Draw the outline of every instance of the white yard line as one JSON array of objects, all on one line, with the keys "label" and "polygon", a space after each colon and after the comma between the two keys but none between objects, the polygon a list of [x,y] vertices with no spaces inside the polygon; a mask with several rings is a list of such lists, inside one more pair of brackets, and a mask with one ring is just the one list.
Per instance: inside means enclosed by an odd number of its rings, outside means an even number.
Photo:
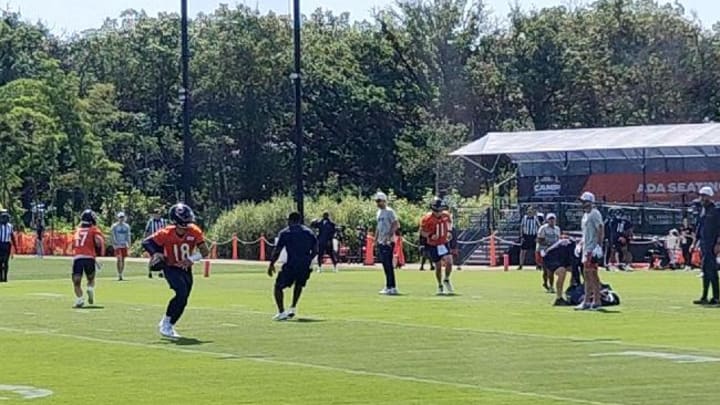
[{"label": "white yard line", "polygon": [[75,335],[43,330],[32,330],[0,327],[0,331],[10,333],[39,335],[117,345],[159,350],[189,354],[204,355],[219,358],[229,358],[234,360],[249,361],[253,362],[314,369],[356,375],[382,378],[410,382],[439,385],[465,389],[470,389],[493,393],[552,400],[563,402],[590,405],[621,405],[617,403],[603,402],[524,391],[491,387],[408,376],[328,366],[302,362],[290,361],[253,357],[246,357],[240,354],[186,349],[172,346],[164,346],[135,342],[111,340],[79,335]]}]

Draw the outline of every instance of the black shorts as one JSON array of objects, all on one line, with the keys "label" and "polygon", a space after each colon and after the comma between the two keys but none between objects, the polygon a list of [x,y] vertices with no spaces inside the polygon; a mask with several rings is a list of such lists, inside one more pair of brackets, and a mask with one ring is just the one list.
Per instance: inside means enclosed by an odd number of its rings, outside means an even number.
[{"label": "black shorts", "polygon": [[[435,246],[426,245],[425,250],[428,258],[434,263],[440,262],[444,257],[453,255],[450,249],[448,242],[446,244]],[[439,254],[438,249],[442,246],[448,252],[444,254]]]},{"label": "black shorts", "polygon": [[523,235],[521,245],[521,249],[524,250],[530,250],[535,251],[536,247],[536,235]]},{"label": "black shorts", "polygon": [[302,287],[305,287],[309,279],[312,272],[310,266],[296,267],[292,267],[285,263],[276,278],[275,287],[283,289],[288,288],[294,285]]},{"label": "black shorts", "polygon": [[0,242],[0,258],[5,258],[10,256],[11,254],[11,244],[7,242]]},{"label": "black shorts", "polygon": [[574,245],[569,245],[565,246],[560,246],[548,252],[544,259],[544,266],[548,271],[553,272],[562,267],[568,269],[572,268],[574,251]]},{"label": "black shorts", "polygon": [[88,258],[80,258],[74,260],[73,264],[72,275],[75,276],[81,276],[84,274],[88,277],[94,276],[96,271],[96,260]]},{"label": "black shorts", "polygon": [[328,255],[333,256],[335,252],[334,253],[333,241],[331,240],[329,241],[319,241],[318,246],[318,255],[321,257],[325,255]]}]

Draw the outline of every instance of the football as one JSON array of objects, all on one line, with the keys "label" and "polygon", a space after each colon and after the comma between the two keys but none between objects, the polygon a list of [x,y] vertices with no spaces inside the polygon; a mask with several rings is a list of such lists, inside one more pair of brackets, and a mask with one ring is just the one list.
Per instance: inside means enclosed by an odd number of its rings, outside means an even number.
[{"label": "football", "polygon": [[150,271],[163,271],[165,268],[165,257],[161,255],[157,255],[159,256],[154,256],[150,259],[149,263],[149,267]]}]

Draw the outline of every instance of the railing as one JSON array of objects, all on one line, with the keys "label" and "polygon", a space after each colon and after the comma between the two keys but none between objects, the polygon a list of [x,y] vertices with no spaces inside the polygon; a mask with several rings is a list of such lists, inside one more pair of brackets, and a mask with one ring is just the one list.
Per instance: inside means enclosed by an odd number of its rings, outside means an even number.
[{"label": "railing", "polygon": [[470,224],[458,235],[457,246],[459,252],[458,257],[459,263],[465,263],[468,259],[477,249],[480,244],[482,239],[490,235],[491,209],[468,210],[461,210],[455,215],[466,215],[470,221],[465,221]]},{"label": "railing", "polygon": [[[666,235],[670,229],[681,227],[683,218],[693,216],[685,209],[657,207],[642,207],[630,205],[612,204],[598,204],[597,207],[603,215],[604,220],[609,218],[611,209],[620,209],[634,225],[634,234],[639,235]],[[555,213],[558,219],[558,225],[565,231],[580,231],[583,210],[580,203],[558,202],[556,203],[521,204],[521,209],[524,213],[529,205],[546,214],[550,212]],[[695,219],[691,218],[689,222],[693,223]],[[519,210],[515,210],[519,216]]]}]

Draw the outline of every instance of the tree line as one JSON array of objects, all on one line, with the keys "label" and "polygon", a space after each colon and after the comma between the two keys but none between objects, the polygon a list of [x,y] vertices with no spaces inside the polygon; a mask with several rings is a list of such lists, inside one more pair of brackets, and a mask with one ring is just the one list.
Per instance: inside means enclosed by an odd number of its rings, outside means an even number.
[{"label": "tree line", "polygon": [[[381,187],[409,200],[421,200],[432,187],[459,187],[469,193],[481,191],[482,184],[467,181],[483,175],[446,156],[447,152],[490,131],[677,123],[718,119],[720,108],[720,34],[688,17],[680,4],[660,5],[654,0],[601,0],[588,7],[554,7],[528,11],[514,9],[504,23],[480,1],[458,0],[399,1],[392,9],[378,11],[372,19],[353,23],[348,14],[319,10],[303,18],[303,55],[306,179],[310,195],[370,194]],[[38,200],[56,207],[58,217],[67,218],[88,206],[109,215],[119,208],[145,213],[154,206],[179,200],[182,166],[179,16],[170,12],[154,16],[130,9],[117,18],[108,18],[101,27],[65,37],[54,36],[43,25],[25,22],[19,14],[3,12],[0,29],[0,204],[20,213]],[[292,163],[293,153],[292,21],[286,16],[260,13],[244,6],[221,6],[212,13],[195,16],[190,25],[194,203],[210,219],[242,201],[265,201],[275,195],[286,195],[293,187]]]}]

